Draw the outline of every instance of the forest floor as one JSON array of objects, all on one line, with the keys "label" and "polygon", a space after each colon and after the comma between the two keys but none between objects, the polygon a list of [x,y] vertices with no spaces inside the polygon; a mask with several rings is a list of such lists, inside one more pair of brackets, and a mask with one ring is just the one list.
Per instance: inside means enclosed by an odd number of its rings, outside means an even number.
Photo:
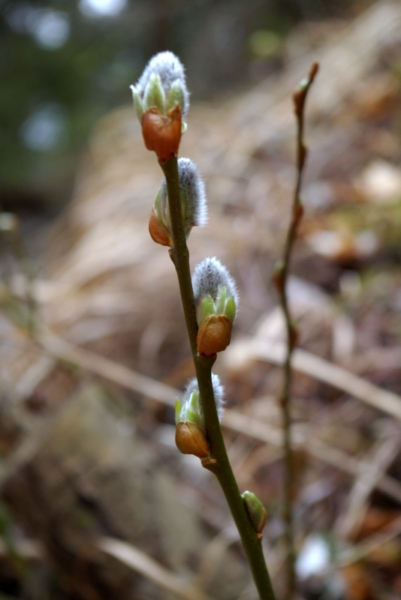
[{"label": "forest floor", "polygon": [[[293,413],[296,460],[295,514],[299,600],[395,600],[401,597],[401,101],[401,6],[396,2],[379,2],[354,21],[305,25],[289,37],[282,52],[283,69],[239,97],[192,107],[181,151],[195,160],[204,178],[209,200],[209,226],[190,235],[189,243],[193,267],[204,256],[218,256],[237,280],[241,303],[232,343],[215,364],[226,390],[225,439],[240,489],[252,489],[265,504],[269,515],[263,542],[276,589],[282,590],[283,552],[281,418],[277,400],[281,389],[285,335],[283,319],[271,280],[273,266],[282,250],[294,184],[295,120],[292,113],[291,91],[316,59],[322,64],[306,112],[306,137],[309,155],[302,195],[306,211],[292,263],[288,294],[301,336],[294,357]],[[174,445],[174,399],[193,374],[173,269],[166,251],[150,241],[146,224],[162,175],[154,158],[144,148],[131,106],[114,112],[99,122],[78,175],[73,200],[56,223],[26,246],[36,254],[33,276],[11,225],[4,220],[1,302],[2,417],[0,435],[2,491],[0,565],[0,598],[48,599],[195,598],[252,600],[255,596],[224,501],[214,482],[193,457],[181,457]],[[105,546],[104,537],[127,542],[119,562],[114,546]]]}]

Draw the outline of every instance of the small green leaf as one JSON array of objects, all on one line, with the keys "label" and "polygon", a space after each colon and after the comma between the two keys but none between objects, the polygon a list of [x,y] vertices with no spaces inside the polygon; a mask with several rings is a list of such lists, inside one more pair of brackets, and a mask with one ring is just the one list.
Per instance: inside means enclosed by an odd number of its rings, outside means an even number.
[{"label": "small green leaf", "polygon": [[266,522],[267,516],[266,510],[260,501],[255,494],[249,491],[246,491],[241,495],[244,500],[247,511],[251,521],[254,528],[257,533],[261,533],[263,529]]},{"label": "small green leaf", "polygon": [[197,412],[189,410],[188,410],[186,414],[186,422],[191,422],[196,424],[199,428],[201,430],[204,432],[205,428],[204,421],[203,417]]},{"label": "small green leaf", "polygon": [[184,113],[185,101],[184,93],[181,81],[178,79],[173,82],[167,95],[167,110],[173,109],[177,103],[180,107],[181,115],[185,114]]},{"label": "small green leaf", "polygon": [[226,286],[223,286],[219,287],[217,296],[216,301],[216,314],[224,314],[224,309],[227,298],[227,288]]},{"label": "small green leaf", "polygon": [[202,299],[202,300],[198,308],[197,314],[198,324],[200,324],[204,317],[208,316],[212,314],[216,314],[216,309],[215,304],[211,296],[207,296]]},{"label": "small green leaf", "polygon": [[130,86],[133,96],[134,107],[138,118],[140,122],[141,122],[144,111],[142,101],[136,89],[133,85]]},{"label": "small green leaf", "polygon": [[224,309],[224,314],[233,322],[234,322],[236,311],[236,306],[234,298],[231,297],[226,301]]},{"label": "small green leaf", "polygon": [[175,409],[175,419],[177,425],[181,419],[182,401],[179,399],[176,400]]},{"label": "small green leaf", "polygon": [[162,86],[160,77],[157,73],[153,73],[150,77],[145,89],[144,98],[144,109],[147,110],[152,107],[157,107],[160,111],[161,114],[166,114],[166,101],[165,94],[164,90]]},{"label": "small green leaf", "polygon": [[200,404],[199,403],[199,394],[198,390],[194,390],[192,393],[190,398],[188,402],[188,406],[190,410],[195,411],[199,411]]}]

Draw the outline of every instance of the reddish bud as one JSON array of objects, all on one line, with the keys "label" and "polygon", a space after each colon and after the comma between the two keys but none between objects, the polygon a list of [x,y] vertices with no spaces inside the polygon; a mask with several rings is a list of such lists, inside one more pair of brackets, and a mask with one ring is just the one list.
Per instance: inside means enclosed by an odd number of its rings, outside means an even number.
[{"label": "reddish bud", "polygon": [[311,66],[308,76],[308,77],[310,84],[312,83],[319,69],[319,64],[316,60]]},{"label": "reddish bud", "polygon": [[293,94],[294,109],[297,116],[301,118],[303,111],[306,98],[309,88],[313,81],[318,71],[319,67],[319,63],[314,62],[311,67],[307,78],[305,78],[301,81],[296,89]]},{"label": "reddish bud", "polygon": [[188,421],[180,421],[176,427],[176,435],[175,439],[177,447],[182,454],[192,454],[200,458],[207,458],[210,454],[209,446],[206,438],[202,430],[194,422]]},{"label": "reddish bud", "polygon": [[149,231],[150,235],[154,242],[165,246],[172,247],[173,243],[168,231],[167,230],[159,219],[153,208],[151,214],[149,221]]},{"label": "reddish bud", "polygon": [[177,155],[180,143],[181,135],[181,112],[179,106],[177,105],[167,112],[167,116],[161,114],[159,108],[155,106],[148,109],[144,114],[142,118],[142,132],[145,144],[147,149],[155,152],[160,162],[165,163],[173,156]]},{"label": "reddish bud", "polygon": [[200,355],[207,356],[212,356],[217,353],[225,350],[230,343],[232,328],[232,321],[225,315],[218,315],[212,314],[203,318],[200,324],[197,337],[197,350]]}]

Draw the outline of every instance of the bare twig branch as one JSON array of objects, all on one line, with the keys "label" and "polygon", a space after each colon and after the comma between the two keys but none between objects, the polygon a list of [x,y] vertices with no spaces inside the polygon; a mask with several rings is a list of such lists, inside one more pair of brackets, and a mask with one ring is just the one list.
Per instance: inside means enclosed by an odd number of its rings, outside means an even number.
[{"label": "bare twig branch", "polygon": [[287,348],[284,363],[284,381],[280,401],[282,411],[283,429],[284,463],[285,467],[284,482],[284,501],[283,508],[286,527],[285,534],[287,553],[287,582],[286,599],[290,600],[294,597],[296,582],[295,562],[296,556],[294,543],[293,506],[295,491],[295,477],[293,465],[293,457],[291,437],[291,417],[290,402],[292,375],[291,364],[293,351],[297,340],[297,331],[291,316],[287,293],[287,282],[293,246],[297,235],[298,227],[303,215],[303,207],[300,194],[302,179],[307,153],[303,138],[304,124],[304,110],[308,91],[318,71],[318,63],[313,63],[307,78],[301,81],[293,95],[294,109],[297,122],[297,142],[296,151],[297,175],[293,201],[291,219],[285,243],[282,260],[276,265],[273,280],[279,293],[281,305],[284,312],[287,336]]}]

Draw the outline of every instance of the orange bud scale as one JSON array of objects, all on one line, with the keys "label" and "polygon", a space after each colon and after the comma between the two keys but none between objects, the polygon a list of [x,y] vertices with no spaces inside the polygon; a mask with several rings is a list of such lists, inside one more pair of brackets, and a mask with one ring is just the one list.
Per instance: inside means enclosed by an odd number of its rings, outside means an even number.
[{"label": "orange bud scale", "polygon": [[165,246],[172,247],[173,245],[172,239],[171,239],[167,230],[160,221],[155,212],[153,208],[149,220],[149,231],[150,235],[154,242]]},{"label": "orange bud scale", "polygon": [[173,156],[177,155],[181,138],[181,112],[177,103],[176,106],[167,112],[167,116],[161,114],[159,108],[155,106],[148,109],[144,114],[142,118],[142,133],[146,148],[151,151],[155,151],[158,158],[162,163],[166,162]]},{"label": "orange bud scale", "polygon": [[192,454],[200,458],[207,458],[210,454],[209,445],[203,432],[196,424],[190,421],[180,421],[176,427],[176,434],[175,439],[177,447],[182,454]]},{"label": "orange bud scale", "polygon": [[225,315],[216,315],[212,314],[203,318],[200,324],[197,336],[197,350],[200,355],[207,356],[212,356],[218,352],[225,350],[230,343],[232,328],[232,321]]}]

